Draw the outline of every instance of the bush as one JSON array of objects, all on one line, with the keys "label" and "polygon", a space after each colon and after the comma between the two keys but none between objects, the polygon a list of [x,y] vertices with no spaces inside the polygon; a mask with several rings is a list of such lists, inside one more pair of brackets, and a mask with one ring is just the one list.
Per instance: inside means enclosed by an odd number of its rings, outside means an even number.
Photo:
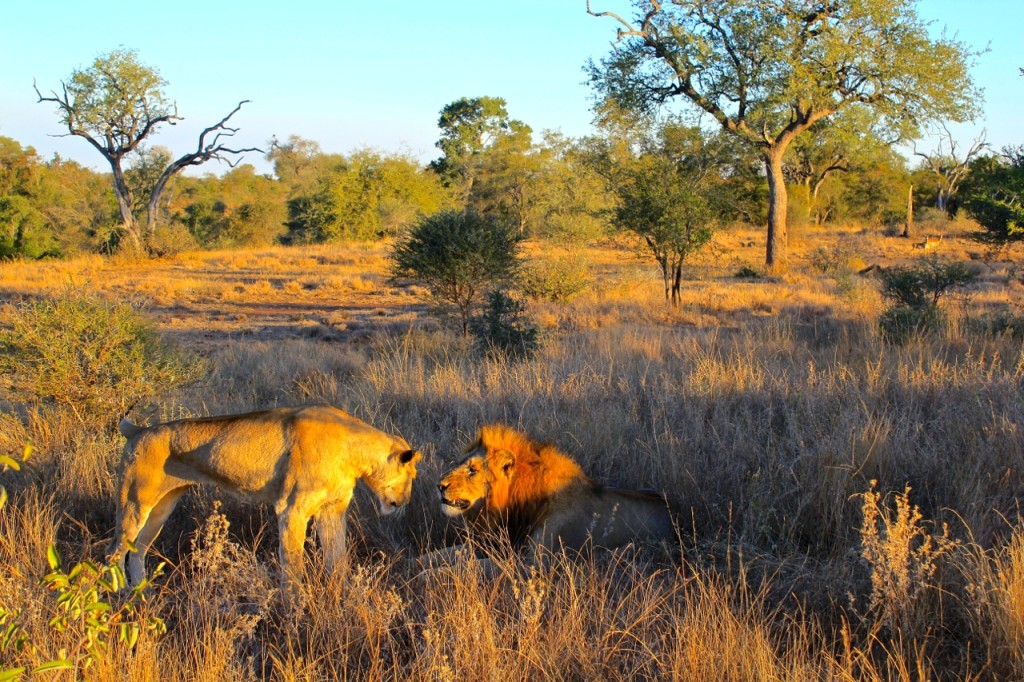
[{"label": "bush", "polygon": [[484,291],[489,287],[514,278],[520,266],[519,244],[522,238],[512,226],[470,210],[461,212],[443,211],[421,220],[410,232],[396,241],[391,254],[393,278],[407,277],[421,282],[430,288],[434,297],[456,310],[461,321],[463,333],[468,335],[470,317]]},{"label": "bush", "polygon": [[[33,662],[31,674],[68,669],[77,680],[112,649],[132,650],[143,631],[159,636],[166,633],[167,628],[162,618],[145,614],[145,592],[151,580],[144,580],[124,596],[121,592],[126,586],[125,576],[118,566],[111,564],[100,565],[88,560],[77,563],[65,573],[56,549],[51,545],[46,556],[50,571],[41,581],[56,596],[52,608],[53,617],[48,621],[51,637],[34,639],[34,634],[24,629],[19,621],[22,612],[0,601],[0,652],[8,661],[0,664],[0,680],[18,680],[29,671],[26,665],[7,667],[11,661]],[[57,640],[58,651],[48,650],[46,639]],[[158,576],[164,567],[161,563],[153,573]]]},{"label": "bush", "polygon": [[200,368],[197,362],[181,354],[160,339],[148,321],[131,305],[104,300],[94,295],[83,295],[68,291],[55,298],[24,302],[9,309],[5,316],[5,328],[0,334],[0,368],[10,376],[16,399],[54,403],[71,409],[83,423],[93,420],[104,423],[125,413],[133,404],[197,377]]},{"label": "bush", "polygon": [[963,263],[946,263],[933,256],[922,260],[918,265],[892,268],[881,272],[883,296],[893,303],[880,317],[879,324],[884,337],[893,343],[903,343],[915,334],[936,331],[944,319],[939,306],[940,300],[949,290],[973,281],[974,276]]},{"label": "bush", "polygon": [[539,347],[537,326],[525,315],[525,304],[514,299],[501,289],[490,292],[484,312],[470,321],[470,329],[480,349],[489,354],[498,354],[513,358],[522,359],[531,357]]},{"label": "bush", "polygon": [[587,264],[578,257],[562,257],[557,259],[544,259],[531,262],[525,269],[520,280],[520,287],[530,299],[557,302],[567,302],[591,285]]},{"label": "bush", "polygon": [[930,305],[923,308],[916,308],[904,306],[892,306],[883,311],[879,318],[879,327],[883,337],[886,341],[899,345],[906,343],[915,336],[935,331],[940,328],[944,318],[937,306]]},{"label": "bush", "polygon": [[735,272],[733,277],[740,279],[760,279],[764,278],[764,273],[747,265],[745,265]]}]

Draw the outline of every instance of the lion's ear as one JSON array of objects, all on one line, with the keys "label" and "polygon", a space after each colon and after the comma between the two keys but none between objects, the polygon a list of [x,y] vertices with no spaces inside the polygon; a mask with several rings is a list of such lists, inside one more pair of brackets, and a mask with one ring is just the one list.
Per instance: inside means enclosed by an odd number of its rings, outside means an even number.
[{"label": "lion's ear", "polygon": [[499,470],[507,477],[511,476],[512,470],[516,462],[516,455],[511,451],[504,449],[495,451],[493,456],[495,467]]},{"label": "lion's ear", "polygon": [[406,464],[415,463],[422,459],[422,454],[414,449],[410,449],[405,451],[398,453],[399,462],[404,465]]}]

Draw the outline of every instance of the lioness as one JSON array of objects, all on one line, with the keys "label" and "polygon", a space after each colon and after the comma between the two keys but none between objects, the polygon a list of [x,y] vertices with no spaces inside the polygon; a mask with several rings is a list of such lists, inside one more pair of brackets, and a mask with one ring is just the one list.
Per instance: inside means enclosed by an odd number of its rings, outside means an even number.
[{"label": "lioness", "polygon": [[550,550],[561,548],[579,550],[591,545],[607,548],[621,547],[639,539],[672,540],[676,535],[672,517],[665,499],[654,493],[606,488],[592,482],[575,462],[552,445],[539,443],[526,435],[503,425],[489,425],[481,428],[476,439],[467,449],[464,459],[444,476],[438,486],[442,508],[446,515],[464,519],[471,534],[507,533],[513,547],[521,547],[528,539]]},{"label": "lioness", "polygon": [[330,405],[270,409],[246,414],[181,420],[140,428],[124,418],[118,427],[127,440],[124,450],[114,536],[109,557],[123,566],[129,542],[134,542],[137,550],[128,558],[130,584],[137,585],[144,577],[144,557],[181,496],[195,483],[212,483],[245,499],[273,505],[280,533],[279,555],[284,581],[298,582],[307,527],[310,518],[316,518],[316,530],[330,567],[346,553],[346,513],[357,479],[363,478],[379,499],[381,514],[388,514],[409,502],[420,454],[399,436],[389,435]]}]

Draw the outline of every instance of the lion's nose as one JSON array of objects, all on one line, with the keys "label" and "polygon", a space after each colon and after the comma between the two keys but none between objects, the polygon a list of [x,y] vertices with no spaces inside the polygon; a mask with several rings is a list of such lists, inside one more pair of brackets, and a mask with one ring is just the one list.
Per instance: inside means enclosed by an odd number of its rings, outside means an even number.
[{"label": "lion's nose", "polygon": [[448,488],[448,484],[442,482],[438,485],[438,489],[441,494],[443,494],[446,490]]}]

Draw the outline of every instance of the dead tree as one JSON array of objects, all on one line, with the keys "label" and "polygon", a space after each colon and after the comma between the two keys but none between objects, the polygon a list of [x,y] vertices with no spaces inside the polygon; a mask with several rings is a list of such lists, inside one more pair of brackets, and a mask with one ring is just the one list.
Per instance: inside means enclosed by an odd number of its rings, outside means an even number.
[{"label": "dead tree", "polygon": [[929,153],[919,152],[914,144],[914,155],[922,158],[924,166],[936,175],[939,187],[935,207],[944,212],[949,212],[950,201],[956,194],[960,184],[969,172],[969,165],[980,153],[989,147],[985,139],[986,134],[985,129],[975,138],[962,159],[958,157],[958,145],[948,127],[943,122],[941,126],[945,134],[940,140],[935,150]]},{"label": "dead tree", "polygon": [[118,49],[97,58],[90,68],[74,71],[69,79],[61,83],[61,92],[53,91],[47,97],[33,84],[39,103],[47,102],[55,104],[68,135],[83,138],[104,157],[112,171],[114,191],[122,222],[122,229],[136,251],[151,251],[160,195],[169,180],[184,168],[214,159],[231,162],[231,158],[252,151],[262,151],[257,148],[231,148],[222,141],[234,135],[238,129],[228,127],[227,122],[248,100],[241,101],[227,116],[201,133],[196,151],[182,156],[168,165],[148,193],[146,230],[143,234],[133,211],[134,199],[132,188],[125,178],[124,160],[127,155],[137,150],[161,124],[175,125],[180,119],[176,105],[167,101],[162,90],[165,83],[157,71],[141,64],[133,50]]}]

